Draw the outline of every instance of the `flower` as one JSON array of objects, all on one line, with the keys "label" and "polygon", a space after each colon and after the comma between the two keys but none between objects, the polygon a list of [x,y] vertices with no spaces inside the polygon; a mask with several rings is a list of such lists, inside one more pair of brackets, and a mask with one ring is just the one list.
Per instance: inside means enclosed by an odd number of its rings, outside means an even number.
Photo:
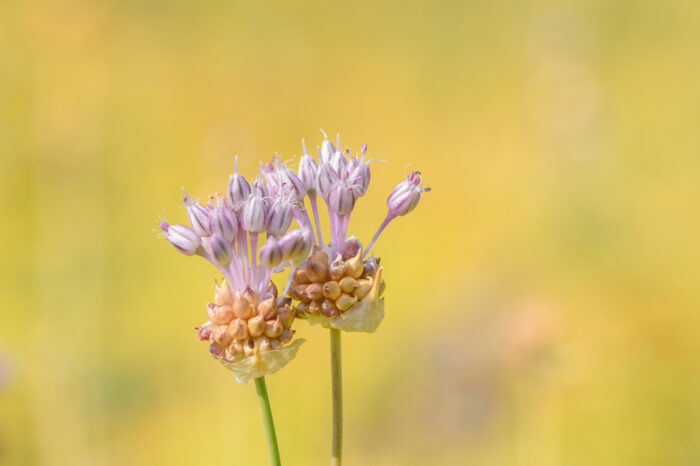
[{"label": "flower", "polygon": [[[297,317],[308,319],[312,323],[320,323],[325,327],[348,331],[374,332],[384,317],[382,269],[377,258],[367,256],[380,234],[392,220],[413,210],[420,200],[422,193],[431,189],[421,186],[420,172],[413,172],[397,185],[387,199],[388,211],[387,216],[366,248],[355,237],[347,237],[349,220],[359,198],[366,194],[370,181],[370,162],[367,158],[367,144],[363,145],[357,156],[350,155],[349,149],[341,150],[339,139],[334,146],[323,132],[324,139],[318,149],[319,157],[318,162],[309,155],[302,140],[304,154],[301,159],[297,178],[302,180],[313,211],[316,230],[312,256],[295,267],[293,263],[287,287],[287,296],[292,298]],[[316,195],[323,199],[327,207],[331,233],[329,243],[325,244],[322,239]],[[304,210],[297,220],[311,231],[311,222]],[[315,173],[315,180],[310,176]]]},{"label": "flower", "polygon": [[[300,263],[309,255],[313,242],[313,233],[301,228],[290,229],[296,186],[290,174],[279,176],[282,164],[276,167],[269,163],[250,184],[234,167],[235,173],[230,177],[226,197],[212,196],[205,205],[185,194],[184,204],[191,226],[170,224],[164,220],[160,224],[165,238],[179,251],[186,255],[199,255],[215,265],[224,278],[216,287],[213,303],[207,304],[207,321],[196,328],[200,339],[208,342],[210,354],[233,372],[239,383],[273,373],[285,366],[295,355],[303,340],[293,341],[295,311],[291,306],[291,298],[278,295],[277,287],[271,280],[272,273]],[[265,242],[260,236],[265,233]]]}]

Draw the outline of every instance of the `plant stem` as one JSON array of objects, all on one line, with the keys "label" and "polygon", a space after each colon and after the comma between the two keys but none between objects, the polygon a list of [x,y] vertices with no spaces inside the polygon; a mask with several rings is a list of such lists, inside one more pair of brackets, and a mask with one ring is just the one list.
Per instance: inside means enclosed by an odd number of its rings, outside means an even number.
[{"label": "plant stem", "polygon": [[343,420],[342,391],[342,371],[341,348],[341,334],[340,330],[330,328],[331,362],[332,394],[332,445],[331,466],[340,466],[342,454]]},{"label": "plant stem", "polygon": [[271,466],[280,466],[281,463],[279,451],[270,404],[264,377],[255,378],[255,384],[265,431],[266,434]]}]

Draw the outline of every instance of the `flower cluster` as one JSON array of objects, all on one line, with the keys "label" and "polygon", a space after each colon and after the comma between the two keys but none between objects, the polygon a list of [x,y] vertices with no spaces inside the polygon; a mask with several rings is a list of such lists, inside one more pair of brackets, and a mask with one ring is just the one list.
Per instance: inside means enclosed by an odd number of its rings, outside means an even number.
[{"label": "flower cluster", "polygon": [[[183,202],[190,225],[172,225],[164,221],[159,224],[165,237],[181,254],[202,256],[216,266],[225,279],[216,289],[214,302],[207,306],[207,321],[198,328],[200,339],[210,342],[209,352],[233,371],[239,380],[259,377],[276,371],[293,358],[302,340],[292,341],[294,331],[291,327],[296,316],[334,328],[355,331],[374,331],[383,317],[381,268],[378,259],[367,256],[378,237],[391,220],[414,210],[426,188],[421,185],[420,172],[412,172],[394,188],[387,200],[388,214],[366,248],[354,237],[346,237],[350,216],[358,199],[366,193],[370,180],[370,170],[366,144],[355,156],[334,146],[325,135],[318,149],[318,161],[308,153],[302,141],[304,153],[295,172],[278,157],[260,166],[257,177],[249,181],[237,171],[236,163],[225,193],[211,196],[204,205],[186,193]],[[318,204],[319,196],[327,207],[331,238],[327,244],[323,240]],[[281,294],[271,280],[272,274],[290,268],[288,280]],[[304,204],[308,196],[314,222]]]},{"label": "flower cluster", "polygon": [[[430,189],[421,185],[420,172],[412,172],[396,186],[387,199],[388,213],[378,230],[366,248],[354,237],[347,237],[349,221],[357,200],[366,193],[370,182],[370,169],[366,143],[354,157],[349,149],[341,150],[330,142],[324,132],[324,139],[318,150],[318,161],[308,154],[304,144],[298,175],[303,184],[303,193],[308,196],[316,228],[316,239],[311,257],[297,267],[292,267],[290,295],[298,303],[295,307],[297,316],[328,327],[342,330],[371,332],[375,330],[383,318],[383,301],[381,297],[384,287],[381,277],[382,269],[374,256],[367,257],[372,247],[383,230],[396,217],[405,215],[415,208],[424,192]],[[330,229],[330,242],[325,244],[322,237],[317,200],[319,196],[327,207]],[[305,226],[312,229],[311,221],[307,219]]]},{"label": "flower cluster", "polygon": [[217,285],[214,302],[207,305],[207,321],[197,328],[200,339],[210,342],[209,353],[234,371],[239,381],[257,377],[276,371],[293,358],[301,341],[289,344],[293,336],[294,310],[290,307],[291,299],[278,296],[277,288],[271,281],[272,273],[300,263],[308,256],[313,244],[313,232],[303,228],[290,229],[293,219],[302,209],[294,192],[294,180],[282,178],[287,175],[297,178],[291,170],[284,170],[280,161],[280,168],[272,171],[267,167],[261,167],[257,178],[250,182],[234,168],[225,195],[212,196],[205,205],[185,194],[183,202],[190,225],[171,225],[163,220],[160,224],[165,236],[177,250],[187,255],[198,255],[212,262],[224,276],[223,284]]}]

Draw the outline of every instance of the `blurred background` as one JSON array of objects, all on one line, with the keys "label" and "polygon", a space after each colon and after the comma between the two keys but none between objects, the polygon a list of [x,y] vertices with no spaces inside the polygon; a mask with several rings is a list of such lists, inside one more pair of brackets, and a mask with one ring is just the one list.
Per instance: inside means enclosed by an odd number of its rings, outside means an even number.
[{"label": "blurred background", "polygon": [[[0,2],[0,192],[3,196],[0,262],[0,465],[193,465],[268,464],[253,384],[239,386],[196,338],[192,327],[202,322],[217,273],[206,261],[182,256],[153,232],[160,214],[182,223],[181,184],[197,197],[224,190],[236,153],[247,175],[277,150],[287,159],[301,154],[301,137],[313,147],[321,141],[320,126],[356,151],[364,141],[384,161],[374,164],[370,191],[357,205],[349,230],[366,243],[384,217],[386,196],[411,165],[433,189],[413,213],[392,223],[375,247],[385,266],[387,316],[376,334],[344,334],[345,458],[347,465],[700,465],[699,249],[700,147],[700,2],[642,0],[443,2],[242,2],[32,0]],[[296,360],[268,380],[284,462],[289,465],[327,464],[330,451],[330,387],[327,331],[298,322],[298,335],[307,339]]]}]

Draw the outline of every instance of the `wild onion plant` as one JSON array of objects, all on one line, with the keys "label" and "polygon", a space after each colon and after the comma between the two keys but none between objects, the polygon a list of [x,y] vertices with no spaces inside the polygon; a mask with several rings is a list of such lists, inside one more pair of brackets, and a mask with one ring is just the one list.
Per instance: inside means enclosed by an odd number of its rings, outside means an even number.
[{"label": "wild onion plant", "polygon": [[[280,465],[280,459],[264,377],[284,367],[296,354],[303,340],[293,340],[295,318],[306,319],[330,329],[333,420],[331,465],[340,465],[342,454],[342,400],[341,331],[374,332],[384,316],[382,269],[379,258],[369,254],[379,235],[392,220],[413,210],[427,188],[421,185],[420,172],[412,172],[394,188],[387,199],[388,213],[366,248],[356,237],[347,237],[350,217],[358,199],[366,193],[370,180],[370,169],[366,143],[355,156],[334,146],[324,134],[317,160],[308,153],[302,140],[303,153],[296,173],[277,156],[260,167],[257,177],[250,182],[234,168],[225,195],[212,195],[204,205],[186,194],[183,201],[190,225],[171,225],[163,220],[160,225],[165,237],[179,251],[187,255],[198,255],[212,262],[223,276],[223,281],[216,285],[214,302],[207,305],[207,321],[198,327],[199,339],[208,341],[210,354],[233,372],[238,382],[254,379],[258,393],[270,452],[271,464]],[[324,243],[319,212],[318,197],[326,204],[330,228],[329,241]],[[281,293],[271,280],[272,274],[289,269],[288,279]],[[312,213],[306,209],[306,197]]]}]

